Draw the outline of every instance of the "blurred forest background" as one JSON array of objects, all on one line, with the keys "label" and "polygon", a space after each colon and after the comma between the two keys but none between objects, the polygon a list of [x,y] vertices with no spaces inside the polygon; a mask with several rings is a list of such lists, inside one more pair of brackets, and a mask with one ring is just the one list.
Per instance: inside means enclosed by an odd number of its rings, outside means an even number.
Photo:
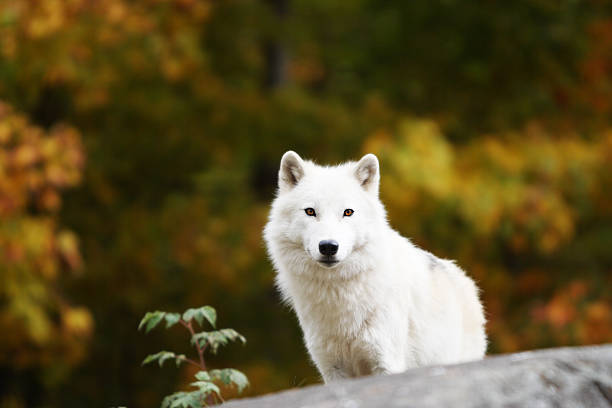
[{"label": "blurred forest background", "polygon": [[392,225],[417,244],[441,256],[456,259],[480,284],[489,319],[490,353],[612,341],[612,4],[602,0],[518,0],[514,1],[402,0],[1,0],[0,9],[0,408],[109,406],[150,407],[191,379],[190,367],[140,367],[145,355],[164,349],[189,352],[189,343],[180,329],[143,334],[135,329],[146,311],[159,309],[173,311],[209,304],[219,309],[219,327],[233,327],[248,338],[247,346],[230,345],[210,360],[210,367],[236,367],[249,375],[251,395],[319,382],[317,373],[309,363],[294,315],[280,304],[260,235],[276,185],[276,173],[282,153],[289,149],[322,162],[340,162],[372,151],[381,158],[382,194]]}]

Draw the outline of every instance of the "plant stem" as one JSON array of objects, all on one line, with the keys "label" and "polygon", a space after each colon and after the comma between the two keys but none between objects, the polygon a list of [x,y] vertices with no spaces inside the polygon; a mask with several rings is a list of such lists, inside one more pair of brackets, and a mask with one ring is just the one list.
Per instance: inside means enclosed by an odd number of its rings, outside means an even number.
[{"label": "plant stem", "polygon": [[195,361],[191,359],[184,357],[183,358],[179,358],[183,361],[196,366],[197,367],[201,368],[201,365]]},{"label": "plant stem", "polygon": [[[197,350],[199,357],[200,364],[190,359],[184,359],[187,361],[199,367],[203,371],[207,371],[206,365],[204,359],[204,352],[207,346],[201,347],[200,344],[195,340],[195,346]],[[187,328],[193,338],[195,336],[195,332],[192,324],[192,320],[186,321],[180,318],[180,323],[186,328]],[[205,397],[204,402],[204,406],[215,405],[216,403],[214,394],[210,394]]]},{"label": "plant stem", "polygon": [[[205,347],[201,347],[197,341],[193,341],[195,342],[195,346],[197,349],[198,354],[200,363],[199,366],[202,369],[200,370],[207,371],[204,359],[204,353]],[[183,326],[187,328],[193,338],[195,336],[195,332],[193,328],[191,320],[187,322],[182,319],[181,318],[180,322]]]}]

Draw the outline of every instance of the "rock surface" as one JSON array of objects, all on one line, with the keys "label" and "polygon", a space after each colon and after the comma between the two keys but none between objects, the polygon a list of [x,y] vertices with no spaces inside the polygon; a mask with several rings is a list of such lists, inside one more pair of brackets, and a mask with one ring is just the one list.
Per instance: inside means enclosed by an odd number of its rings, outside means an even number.
[{"label": "rock surface", "polygon": [[518,408],[543,407],[612,407],[612,344],[599,346],[551,349],[490,357],[480,361],[454,365],[417,368],[401,374],[361,378],[339,382],[326,386],[320,385],[293,390],[256,398],[237,400],[224,404],[223,408],[331,408],[458,407],[514,407]]}]

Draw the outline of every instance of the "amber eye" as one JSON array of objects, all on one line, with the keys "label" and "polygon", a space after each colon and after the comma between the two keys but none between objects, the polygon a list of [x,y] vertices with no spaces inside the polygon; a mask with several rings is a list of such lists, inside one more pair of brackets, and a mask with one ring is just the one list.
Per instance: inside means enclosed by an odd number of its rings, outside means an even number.
[{"label": "amber eye", "polygon": [[306,207],[305,212],[308,216],[316,216],[316,213],[314,209],[312,208],[307,208]]},{"label": "amber eye", "polygon": [[348,217],[353,215],[354,211],[355,210],[349,209],[345,209],[343,215]]}]

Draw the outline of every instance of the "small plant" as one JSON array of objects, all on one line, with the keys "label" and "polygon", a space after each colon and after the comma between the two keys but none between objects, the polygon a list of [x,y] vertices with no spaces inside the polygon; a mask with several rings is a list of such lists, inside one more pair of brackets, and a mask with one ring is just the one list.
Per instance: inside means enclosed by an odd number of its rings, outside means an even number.
[{"label": "small plant", "polygon": [[223,401],[219,387],[214,383],[219,381],[227,385],[232,384],[241,392],[248,384],[247,377],[241,372],[232,368],[208,370],[204,358],[204,352],[209,349],[214,355],[220,346],[225,346],[228,342],[239,340],[244,344],[247,340],[233,329],[223,329],[196,333],[194,327],[196,321],[201,327],[205,320],[214,328],[216,328],[216,310],[210,306],[189,309],[182,314],[159,311],[148,312],[140,322],[138,329],[144,329],[146,334],[165,320],[167,329],[179,323],[189,331],[191,338],[191,344],[196,348],[199,359],[195,360],[188,358],[182,354],[178,355],[168,351],[163,351],[147,356],[142,365],[157,361],[161,368],[167,360],[173,360],[178,368],[182,362],[197,366],[199,370],[195,375],[196,381],[190,384],[197,390],[176,392],[164,398],[161,408],[200,408],[218,403]]}]

